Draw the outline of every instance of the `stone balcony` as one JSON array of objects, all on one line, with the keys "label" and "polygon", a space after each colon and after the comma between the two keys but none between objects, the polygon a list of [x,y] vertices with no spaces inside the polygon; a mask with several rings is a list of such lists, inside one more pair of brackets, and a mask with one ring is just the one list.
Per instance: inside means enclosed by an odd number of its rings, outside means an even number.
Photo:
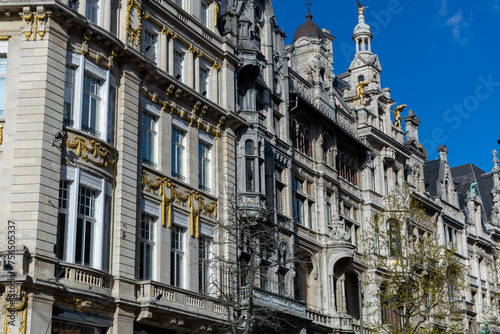
[{"label": "stone balcony", "polygon": [[218,318],[222,321],[227,320],[229,314],[229,310],[227,305],[216,299],[209,296],[175,287],[157,282],[151,281],[140,281],[136,288],[136,297],[138,302],[142,303],[143,307],[151,306],[165,308],[175,309],[179,311],[189,312],[207,317]]},{"label": "stone balcony", "polygon": [[324,327],[333,328],[337,331],[344,332],[353,332],[361,334],[370,334],[372,333],[368,329],[364,329],[362,333],[360,333],[360,326],[353,323],[352,317],[344,314],[330,315],[317,310],[307,309],[306,312],[307,319],[311,320],[315,325]]},{"label": "stone balcony", "polygon": [[[271,310],[278,312],[282,312],[299,317],[306,318],[306,311],[305,304],[301,302],[263,290],[259,289],[253,289],[253,301],[256,305],[267,307]],[[245,301],[249,299],[248,290],[244,288],[240,290],[240,297],[241,301]]]},{"label": "stone balcony", "polygon": [[63,283],[65,287],[76,289],[91,290],[95,293],[99,293],[105,295],[111,295],[111,293],[113,282],[113,277],[106,273],[92,268],[80,266],[75,264],[61,263],[56,268],[55,277],[59,279],[59,282]]}]

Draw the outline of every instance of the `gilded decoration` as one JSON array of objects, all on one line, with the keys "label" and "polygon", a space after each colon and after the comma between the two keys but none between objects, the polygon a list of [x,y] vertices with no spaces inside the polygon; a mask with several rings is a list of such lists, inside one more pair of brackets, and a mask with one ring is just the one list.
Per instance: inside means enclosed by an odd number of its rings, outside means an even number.
[{"label": "gilded decoration", "polygon": [[178,186],[174,184],[171,180],[165,177],[156,177],[154,181],[150,180],[147,172],[143,169],[141,182],[144,191],[157,195],[159,193],[162,199],[162,225],[170,228],[172,224],[172,204],[175,203],[185,207],[188,206],[190,210],[190,227],[191,235],[199,239],[200,223],[200,215],[202,215],[213,218],[217,217],[217,201],[211,201],[209,205],[205,204],[205,198],[195,190],[184,190],[184,193],[178,190]]},{"label": "gilded decoration", "polygon": [[0,125],[0,145],[3,144],[3,125]]},{"label": "gilded decoration", "polygon": [[148,19],[149,15],[141,11],[141,5],[137,1],[133,0],[127,0],[127,22],[126,26],[127,36],[127,44],[129,44],[133,47],[137,49],[140,47],[140,39],[142,27],[142,19]]},{"label": "gilded decoration", "polygon": [[395,108],[395,109],[393,112],[395,120],[395,127],[400,128],[402,127],[401,120],[402,122],[402,118],[401,114],[403,111],[407,106],[408,105],[404,104]]},{"label": "gilded decoration", "polygon": [[217,62],[213,62],[215,63],[212,65],[212,68],[218,71],[222,68],[221,67]]},{"label": "gilded decoration", "polygon": [[10,39],[10,36],[0,36],[0,41],[6,41]]},{"label": "gilded decoration", "polygon": [[12,332],[10,326],[14,323],[15,325],[15,319],[12,318],[13,316],[16,317],[22,312],[22,317],[18,331],[23,334],[26,334],[27,324],[27,316],[28,296],[24,290],[21,294],[21,300],[18,304],[8,299],[6,301],[6,309],[4,325],[4,333]]},{"label": "gilded decoration", "polygon": [[[189,122],[189,126],[196,126],[197,130],[201,129],[210,134],[214,135],[214,140],[218,139],[220,135],[222,126],[225,120],[224,116],[221,117],[215,127],[207,122],[203,121],[203,116],[208,112],[208,106],[201,107],[201,102],[197,101],[194,105],[191,113],[183,109],[177,107],[176,100],[182,92],[180,89],[175,90],[175,86],[171,85],[166,89],[166,96],[171,98],[167,100],[163,100],[158,97],[158,94],[148,92],[147,88],[143,86],[142,91],[144,96],[152,102],[161,107],[162,111],[169,109],[170,114],[175,114]],[[200,117],[196,116],[199,111]]]},{"label": "gilded decoration", "polygon": [[47,17],[47,14],[42,6],[38,6],[36,12],[32,12],[29,7],[23,7],[23,11],[20,15],[28,26],[24,28],[24,33],[28,42],[33,35],[33,41],[37,41],[37,36],[40,36],[40,40],[43,40],[45,33],[45,28],[44,23]]},{"label": "gilded decoration", "polygon": [[81,312],[89,312],[98,309],[102,310],[106,308],[102,305],[96,302],[85,300],[78,298],[61,298],[61,300],[69,304],[73,304],[76,310],[80,311]]},{"label": "gilded decoration", "polygon": [[214,26],[217,27],[218,17],[218,16],[220,9],[218,3],[215,2],[214,5]]},{"label": "gilded decoration", "polygon": [[[66,138],[65,145],[68,149],[76,150],[77,156],[88,162],[89,162],[98,167],[107,168],[108,166],[112,166],[114,174],[116,175],[117,154],[109,151],[109,150],[102,146],[102,144],[93,140],[88,140],[84,138],[79,136],[75,136],[73,141]],[[99,162],[94,159],[100,158],[102,160]]]},{"label": "gilded decoration", "polygon": [[164,26],[165,27],[163,27],[161,32],[168,37],[173,39],[177,39],[178,36],[177,36],[173,30],[171,30]]},{"label": "gilded decoration", "polygon": [[192,53],[196,56],[198,57],[202,57],[203,55],[203,53],[199,50],[195,48],[195,47],[191,45],[190,47],[189,45],[188,51]]}]

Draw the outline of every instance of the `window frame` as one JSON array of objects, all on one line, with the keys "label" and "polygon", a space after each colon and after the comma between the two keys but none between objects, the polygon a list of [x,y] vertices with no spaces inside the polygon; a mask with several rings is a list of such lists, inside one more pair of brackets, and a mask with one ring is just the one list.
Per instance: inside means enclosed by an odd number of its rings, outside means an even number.
[{"label": "window frame", "polygon": [[[180,288],[184,288],[185,280],[185,268],[186,246],[185,248],[186,240],[186,229],[178,225],[172,225],[171,229],[170,248],[171,248],[170,283],[172,285]],[[175,240],[176,236],[179,238]]]},{"label": "window frame", "polygon": [[[86,0],[85,17],[91,22],[97,25],[101,24],[100,23],[100,9],[101,1],[99,0]],[[92,16],[88,15],[90,10],[92,11]]]},{"label": "window frame", "polygon": [[[171,148],[171,175],[175,178],[184,181],[186,181],[185,171],[186,167],[186,138],[187,132],[179,127],[172,125]],[[176,141],[178,137],[180,140]]]},{"label": "window frame", "polygon": [[[142,133],[141,140],[141,158],[142,162],[156,169],[158,165],[158,125],[159,117],[156,115],[148,111],[143,109],[142,116],[141,129]],[[145,118],[151,121],[150,126],[145,126]]]},{"label": "window frame", "polygon": [[206,295],[209,295],[211,292],[211,286],[210,279],[212,272],[211,263],[212,265],[212,247],[213,241],[211,238],[201,235],[198,241],[198,273],[199,293]]},{"label": "window frame", "polygon": [[[143,33],[141,33],[141,51],[144,56],[149,59],[156,63],[157,61],[158,40],[159,32],[151,23],[145,21],[145,24],[143,26]],[[148,40],[148,33],[154,40]],[[148,50],[145,49],[149,46]]]},{"label": "window frame", "polygon": [[[157,221],[158,217],[142,210],[141,211],[141,217],[138,236],[139,243],[138,260],[138,278],[141,280],[151,280],[155,279],[156,273],[156,255]],[[148,229],[143,228],[148,226]],[[148,252],[149,254],[149,262],[148,259]]]},{"label": "window frame", "polygon": [[209,12],[210,4],[203,0],[201,0],[200,3],[200,23],[204,26],[208,28],[209,26]]},{"label": "window frame", "polygon": [[[205,141],[200,138],[198,142],[198,177],[199,189],[209,193],[213,192],[211,188],[212,182],[212,151],[213,145]],[[207,154],[202,154],[202,147],[206,153]]]},{"label": "window frame", "polygon": [[178,44],[176,43],[174,44],[173,67],[173,74],[174,78],[180,82],[184,83],[185,75],[185,60],[186,50]]}]

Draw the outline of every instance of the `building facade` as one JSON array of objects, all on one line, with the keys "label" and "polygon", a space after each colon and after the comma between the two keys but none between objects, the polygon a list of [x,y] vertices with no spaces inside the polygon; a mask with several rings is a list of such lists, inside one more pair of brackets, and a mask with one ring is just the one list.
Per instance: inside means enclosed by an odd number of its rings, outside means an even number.
[{"label": "building facade", "polygon": [[[1,333],[242,333],[245,320],[254,316],[248,305],[260,306],[255,323],[271,312],[282,333],[360,333],[362,320],[385,321],[382,315],[368,320],[360,298],[370,299],[374,288],[359,284],[375,271],[365,265],[359,256],[370,219],[384,207],[383,198],[399,185],[408,184],[418,200],[429,208],[443,244],[456,248],[458,260],[470,269],[467,289],[461,297],[470,333],[498,316],[498,243],[500,236],[500,170],[496,152],[491,173],[465,167],[449,168],[446,146],[439,147],[441,160],[430,161],[418,137],[419,118],[410,110],[402,125],[404,104],[395,108],[390,89],[381,87],[381,63],[372,50],[372,34],[360,7],[352,39],[357,51],[347,72],[335,76],[332,33],[315,25],[310,11],[294,34],[292,44],[285,46],[285,32],[279,27],[270,0],[78,0],[10,1],[0,5],[0,182],[0,225]],[[269,231],[269,243],[252,247],[242,231],[251,221],[256,231]],[[257,333],[273,327],[265,323],[252,329]],[[248,274],[256,263],[258,274]]]}]

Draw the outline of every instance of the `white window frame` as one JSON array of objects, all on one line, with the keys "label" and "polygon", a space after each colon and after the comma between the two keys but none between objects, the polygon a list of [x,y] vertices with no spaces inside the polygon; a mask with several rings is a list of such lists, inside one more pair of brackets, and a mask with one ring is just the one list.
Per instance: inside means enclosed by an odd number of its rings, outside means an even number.
[{"label": "white window frame", "polygon": [[211,291],[211,283],[212,267],[211,269],[212,261],[212,251],[213,239],[206,236],[201,235],[198,241],[198,273],[199,293],[206,295],[210,295]]},{"label": "white window frame", "polygon": [[209,12],[210,4],[203,0],[201,0],[200,3],[200,21],[202,25],[208,28],[209,20]]},{"label": "white window frame", "polygon": [[[112,142],[114,111],[113,94],[109,93],[116,90],[116,79],[111,75],[109,70],[98,66],[81,55],[73,53],[68,53],[67,58],[67,67],[74,67],[75,71],[73,109],[73,119],[66,121],[66,124],[76,129],[88,132],[94,136],[110,143]],[[94,96],[98,102],[99,116],[99,120],[96,124],[96,129],[84,130],[82,126],[83,122],[83,111],[84,89],[85,75],[100,81],[99,96]]]},{"label": "white window frame", "polygon": [[[101,1],[99,0],[86,0],[85,7],[86,5],[85,11],[85,15],[89,21],[97,25],[101,24],[100,23],[100,9]],[[89,15],[89,14],[90,9],[91,10],[93,11],[93,16],[95,13],[95,17]],[[109,0],[104,0],[107,1],[111,1]]]},{"label": "white window frame", "polygon": [[8,62],[8,41],[0,41],[0,119],[4,118],[5,114],[4,109],[5,111],[5,99],[6,95],[5,93],[7,76]]},{"label": "white window frame", "polygon": [[[91,255],[88,266],[95,269],[106,271],[108,263],[108,250],[110,243],[109,239],[110,211],[111,184],[104,179],[93,175],[81,170],[82,169],[63,165],[61,168],[61,180],[69,185],[68,189],[67,208],[60,208],[58,213],[66,213],[64,225],[64,244],[57,247],[64,247],[61,251],[62,259],[67,262],[87,266],[79,262],[76,257],[77,251],[77,228],[79,219],[93,223],[92,238],[93,244],[90,249]],[[93,215],[87,215],[79,210],[80,197],[80,191],[84,188],[95,193],[94,211]]]},{"label": "white window frame", "polygon": [[[198,177],[199,189],[204,191],[210,193],[212,192],[213,182],[212,183],[213,175],[212,173],[213,169],[213,155],[214,141],[214,137],[202,131],[199,132],[198,147]],[[201,151],[202,146],[206,148],[207,150],[206,156],[202,156]],[[201,168],[206,165],[206,171]],[[204,174],[206,179],[202,178]]]},{"label": "white window frame", "polygon": [[[141,127],[142,131],[141,142],[141,156],[142,162],[154,168],[157,168],[158,160],[158,123],[159,117],[156,115],[144,109],[142,113],[142,118]],[[145,118],[149,119],[151,122],[150,126],[145,126]],[[149,151],[150,155],[148,155],[148,152],[145,152],[145,147],[147,151]]]},{"label": "white window frame", "polygon": [[[186,159],[187,155],[186,148],[187,147],[186,142],[187,132],[182,128],[175,125],[175,122],[172,128],[171,145],[171,173],[172,177],[186,181]],[[177,133],[179,135],[180,141],[176,141],[175,137]]]},{"label": "white window frame", "polygon": [[198,76],[199,74],[199,93],[207,98],[210,98],[210,73],[211,69],[209,65],[209,64],[204,61],[200,60],[200,66]]},{"label": "white window frame", "polygon": [[[170,279],[170,284],[180,288],[184,288],[185,282],[185,276],[186,272],[185,268],[187,255],[186,252],[186,229],[178,225],[172,225],[171,230],[171,252],[171,256],[170,258],[171,264],[170,268],[171,272]],[[176,235],[179,239],[174,239]]]},{"label": "white window frame", "polygon": [[[156,277],[156,255],[157,233],[157,224],[158,216],[145,211],[141,209],[141,214],[138,237],[139,241],[138,262],[138,278],[142,280],[154,280]],[[150,263],[148,263],[148,245],[150,248],[150,256],[149,254]]]},{"label": "white window frame", "polygon": [[174,78],[181,82],[184,82],[186,69],[185,68],[185,59],[186,51],[180,44],[176,43],[174,45],[174,53],[173,57],[174,57],[173,61],[174,65],[174,70],[173,74]]},{"label": "white window frame", "polygon": [[[145,57],[153,61],[153,62],[157,62],[157,58],[158,42],[159,31],[149,22],[145,21],[143,27],[143,33],[141,33],[141,51]],[[152,38],[153,36],[153,41],[147,39],[149,34]],[[149,45],[150,49],[146,50]]]}]

